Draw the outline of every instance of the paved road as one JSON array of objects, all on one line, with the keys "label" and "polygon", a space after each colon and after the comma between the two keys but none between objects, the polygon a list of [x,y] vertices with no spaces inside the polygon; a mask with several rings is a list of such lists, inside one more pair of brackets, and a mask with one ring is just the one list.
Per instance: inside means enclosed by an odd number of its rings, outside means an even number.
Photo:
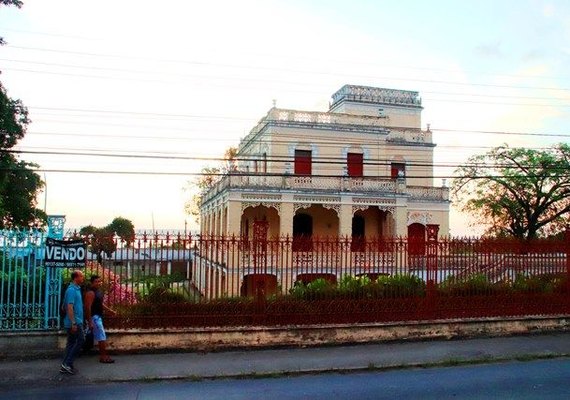
[{"label": "paved road", "polygon": [[522,362],[518,361],[503,363],[437,368],[363,372],[342,374],[335,373],[258,379],[225,379],[209,381],[169,381],[142,383],[121,383],[77,386],[70,386],[68,381],[60,387],[14,389],[0,393],[0,398],[13,400],[38,398],[42,400],[61,399],[71,400],[112,399],[138,400],[153,399],[198,399],[202,400],[217,399],[229,400],[246,399],[307,399],[316,400],[349,399],[353,400],[382,399],[447,399],[570,399],[570,358],[557,359]]},{"label": "paved road", "polygon": [[328,371],[344,371],[365,370],[371,366],[384,369],[419,366],[448,365],[450,361],[473,363],[478,362],[538,359],[552,357],[570,356],[570,332],[553,334],[471,339],[410,342],[396,342],[347,346],[246,350],[204,353],[126,354],[116,356],[117,363],[102,365],[95,355],[86,355],[75,362],[79,372],[76,376],[62,376],[59,372],[60,359],[0,361],[0,390],[13,387],[40,387],[67,385],[85,385],[97,383],[127,382],[203,378],[230,378],[279,374],[284,372],[305,373]]}]

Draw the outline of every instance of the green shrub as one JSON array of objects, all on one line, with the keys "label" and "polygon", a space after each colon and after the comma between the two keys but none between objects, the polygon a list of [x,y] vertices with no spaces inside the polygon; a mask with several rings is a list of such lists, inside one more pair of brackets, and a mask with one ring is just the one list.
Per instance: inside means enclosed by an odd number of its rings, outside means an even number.
[{"label": "green shrub", "polygon": [[360,295],[364,294],[372,283],[372,281],[369,277],[365,275],[357,277],[350,275],[344,275],[339,284],[338,290],[342,294],[355,295]]},{"label": "green shrub", "polygon": [[167,288],[156,286],[148,290],[148,294],[141,296],[141,301],[145,303],[163,304],[182,303],[188,302],[187,301],[186,297],[181,293],[171,291]]},{"label": "green shrub", "polygon": [[0,272],[0,292],[4,295],[0,299],[0,303],[16,303],[32,301],[39,302],[44,302],[43,294],[45,287],[45,268],[30,266],[27,262],[22,265],[14,265],[10,268],[6,267],[3,272]]},{"label": "green shrub", "polygon": [[397,297],[420,296],[424,296],[426,285],[424,281],[417,276],[413,275],[396,274],[391,276],[381,276],[377,279],[376,284],[378,287],[379,295],[382,297]]},{"label": "green shrub", "polygon": [[466,280],[461,280],[454,276],[450,276],[445,279],[440,286],[440,291],[445,294],[462,295],[468,295],[489,294],[507,291],[511,288],[507,284],[501,283],[492,283],[485,274],[478,273],[470,276]]},{"label": "green shrub", "polygon": [[297,299],[302,299],[306,296],[307,286],[301,281],[297,281],[294,285],[289,291],[290,295]]},{"label": "green shrub", "polygon": [[301,281],[295,283],[294,287],[290,290],[290,294],[295,298],[300,299],[319,299],[327,297],[334,296],[336,289],[336,285],[330,282],[323,278],[319,278],[307,284],[305,284]]},{"label": "green shrub", "polygon": [[133,287],[136,292],[139,299],[143,299],[149,296],[153,290],[158,290],[161,288],[165,290],[169,289],[171,287],[172,283],[184,281],[185,279],[183,275],[179,273],[175,273],[170,275],[146,275],[134,277],[124,281]]},{"label": "green shrub", "polygon": [[513,283],[512,284],[512,289],[517,292],[542,293],[551,293],[561,289],[565,286],[566,278],[563,274],[552,274],[532,275],[528,276],[524,274],[517,274]]},{"label": "green shrub", "polygon": [[318,279],[308,284],[301,282],[297,282],[294,287],[290,290],[290,294],[297,299],[302,299],[343,298],[373,298],[396,297],[421,296],[425,296],[425,282],[419,277],[411,275],[380,276],[375,283],[369,277],[364,275],[357,277],[349,275],[344,275],[337,286],[324,279]]}]

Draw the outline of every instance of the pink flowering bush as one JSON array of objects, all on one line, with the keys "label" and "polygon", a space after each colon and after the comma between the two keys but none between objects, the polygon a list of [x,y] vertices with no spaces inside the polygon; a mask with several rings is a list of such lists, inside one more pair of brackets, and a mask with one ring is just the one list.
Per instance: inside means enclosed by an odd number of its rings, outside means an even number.
[{"label": "pink flowering bush", "polygon": [[129,305],[137,303],[137,299],[132,287],[126,284],[121,284],[118,280],[114,280],[110,282],[110,287],[106,297],[109,306],[116,305]]},{"label": "pink flowering bush", "polygon": [[121,283],[121,277],[110,269],[103,266],[95,261],[88,261],[84,270],[86,280],[87,282],[92,275],[97,275],[102,278],[103,284],[102,290],[105,292],[105,301],[108,306],[112,307],[118,305],[129,305],[137,303],[137,298],[133,288],[126,284]]}]

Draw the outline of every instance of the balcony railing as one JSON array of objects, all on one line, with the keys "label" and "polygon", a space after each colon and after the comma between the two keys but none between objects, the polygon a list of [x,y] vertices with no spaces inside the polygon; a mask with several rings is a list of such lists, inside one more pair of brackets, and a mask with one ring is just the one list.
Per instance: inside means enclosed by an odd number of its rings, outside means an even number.
[{"label": "balcony railing", "polygon": [[272,108],[258,123],[243,140],[241,144],[246,144],[249,142],[270,123],[288,123],[292,124],[296,123],[318,125],[322,127],[326,127],[348,129],[352,131],[359,131],[363,130],[368,131],[372,130],[384,132],[389,140],[396,141],[403,141],[415,143],[432,143],[432,132],[419,129],[408,128],[408,129],[388,127],[385,118],[379,117],[361,115],[339,114],[335,113],[302,111]]},{"label": "balcony railing", "polygon": [[357,178],[341,177],[302,176],[290,175],[278,176],[272,175],[226,175],[215,186],[211,188],[205,196],[203,201],[207,201],[226,189],[231,188],[279,190],[319,191],[340,192],[366,192],[408,195],[414,199],[443,201],[449,199],[449,189],[445,187],[417,186],[406,186],[404,182],[400,182],[390,179]]}]

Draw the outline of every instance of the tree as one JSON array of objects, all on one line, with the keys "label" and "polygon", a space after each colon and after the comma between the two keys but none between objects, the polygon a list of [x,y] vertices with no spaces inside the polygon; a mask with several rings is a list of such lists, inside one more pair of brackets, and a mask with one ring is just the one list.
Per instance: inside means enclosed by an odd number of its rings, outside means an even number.
[{"label": "tree", "polygon": [[462,210],[476,215],[482,223],[487,225],[487,235],[510,236],[527,239],[555,234],[563,229],[570,221],[570,146],[566,144],[559,144],[549,149],[542,151],[523,148],[511,148],[506,145],[497,147],[484,154],[471,157],[466,165],[459,168],[454,172],[459,176],[453,182],[453,198],[462,206]]},{"label": "tree", "polygon": [[189,201],[185,205],[185,209],[186,213],[193,216],[197,222],[199,221],[201,204],[203,195],[218,182],[222,179],[223,175],[237,171],[237,156],[238,148],[233,146],[225,149],[223,161],[222,161],[220,166],[216,167],[208,166],[202,168],[200,174],[193,182],[189,182],[189,186],[194,189],[198,189],[197,193],[194,193]]},{"label": "tree", "polygon": [[2,151],[0,155],[0,227],[31,226],[41,226],[45,224],[47,217],[44,211],[37,208],[37,202],[36,198],[43,185],[39,175],[29,168],[37,165],[17,160],[13,155]]},{"label": "tree", "polygon": [[120,217],[116,217],[109,225],[99,228],[89,225],[81,228],[79,232],[80,235],[86,237],[88,241],[89,251],[97,256],[97,260],[101,265],[102,261],[102,253],[106,253],[107,257],[111,257],[112,253],[116,251],[117,245],[114,239],[117,235],[123,243],[128,247],[132,245],[135,239],[135,233],[134,226],[130,220]]},{"label": "tree", "polygon": [[[16,8],[21,8],[23,4],[24,3],[20,0],[0,0],[0,5],[10,6],[12,5],[18,7]],[[6,44],[6,43],[3,38],[4,37],[0,37],[0,45],[2,45]]]},{"label": "tree", "polygon": [[[46,217],[44,212],[36,207],[37,203],[36,199],[44,184],[40,178],[33,169],[39,167],[35,164],[26,162],[18,159],[13,149],[17,142],[24,137],[27,126],[30,122],[27,109],[20,100],[10,98],[4,86],[0,82],[0,228],[18,226],[45,225]],[[23,3],[17,0],[0,0],[0,5],[12,5],[20,8]],[[0,45],[6,43],[0,36]]]}]

